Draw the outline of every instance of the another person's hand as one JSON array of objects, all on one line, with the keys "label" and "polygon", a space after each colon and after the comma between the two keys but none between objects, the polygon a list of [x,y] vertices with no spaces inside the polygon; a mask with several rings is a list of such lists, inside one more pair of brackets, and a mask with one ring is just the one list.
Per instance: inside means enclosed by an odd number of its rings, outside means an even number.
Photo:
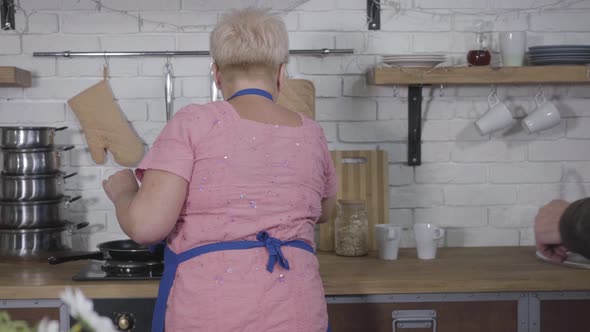
[{"label": "another person's hand", "polygon": [[112,202],[116,203],[122,195],[129,193],[133,193],[138,191],[139,187],[135,176],[132,170],[126,169],[117,172],[109,177],[108,179],[103,181],[103,187],[107,195]]},{"label": "another person's hand", "polygon": [[567,249],[563,246],[559,228],[560,218],[570,203],[563,200],[554,200],[540,208],[534,220],[535,224],[534,227],[536,246],[538,251],[551,260],[557,262],[563,262],[567,257]]}]

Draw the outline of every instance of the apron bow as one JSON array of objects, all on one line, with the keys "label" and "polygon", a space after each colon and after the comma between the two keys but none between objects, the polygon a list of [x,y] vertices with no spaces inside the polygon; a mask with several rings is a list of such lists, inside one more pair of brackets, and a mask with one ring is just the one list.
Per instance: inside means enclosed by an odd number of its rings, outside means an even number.
[{"label": "apron bow", "polygon": [[271,237],[266,231],[262,231],[257,234],[256,239],[259,241],[264,243],[267,249],[269,254],[269,258],[267,264],[267,270],[272,273],[275,265],[277,263],[283,268],[287,270],[290,269],[288,261],[284,256],[282,252],[281,248],[283,244],[279,239]]}]

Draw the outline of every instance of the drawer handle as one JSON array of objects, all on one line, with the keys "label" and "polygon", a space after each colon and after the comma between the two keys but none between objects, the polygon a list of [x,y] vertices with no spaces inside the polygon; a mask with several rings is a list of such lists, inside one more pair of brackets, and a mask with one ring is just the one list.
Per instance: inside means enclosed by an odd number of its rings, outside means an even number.
[{"label": "drawer handle", "polygon": [[362,164],[367,163],[367,158],[363,157],[345,157],[340,161],[344,164]]},{"label": "drawer handle", "polygon": [[437,332],[436,323],[437,314],[435,310],[397,310],[392,312],[393,323],[392,324],[393,332],[396,332],[398,328],[409,329],[417,329],[432,328],[433,332]]}]

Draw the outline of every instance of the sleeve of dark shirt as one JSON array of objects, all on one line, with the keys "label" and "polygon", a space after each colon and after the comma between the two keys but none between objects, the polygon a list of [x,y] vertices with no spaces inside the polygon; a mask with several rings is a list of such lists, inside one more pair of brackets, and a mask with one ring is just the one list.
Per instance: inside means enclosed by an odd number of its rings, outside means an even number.
[{"label": "sleeve of dark shirt", "polygon": [[581,254],[590,260],[590,197],[572,202],[564,212],[560,220],[560,232],[564,246],[569,250]]}]

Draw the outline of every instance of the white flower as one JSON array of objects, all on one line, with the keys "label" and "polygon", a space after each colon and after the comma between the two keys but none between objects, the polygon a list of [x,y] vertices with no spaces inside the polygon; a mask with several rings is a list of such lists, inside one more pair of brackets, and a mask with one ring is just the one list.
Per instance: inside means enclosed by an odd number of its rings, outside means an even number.
[{"label": "white flower", "polygon": [[38,327],[37,332],[59,332],[59,323],[56,321],[52,321],[46,318],[45,318],[39,323]]},{"label": "white flower", "polygon": [[78,317],[83,318],[94,314],[93,305],[92,301],[86,298],[83,294],[79,289],[74,289],[67,287],[64,292],[60,294],[61,300],[68,306],[70,310],[70,314],[74,317]]},{"label": "white flower", "polygon": [[81,290],[68,287],[65,291],[61,293],[61,300],[69,307],[71,315],[77,319],[83,321],[95,331],[106,332],[116,332],[111,320],[108,318],[99,316],[94,310],[92,301],[86,298],[81,291]]}]

